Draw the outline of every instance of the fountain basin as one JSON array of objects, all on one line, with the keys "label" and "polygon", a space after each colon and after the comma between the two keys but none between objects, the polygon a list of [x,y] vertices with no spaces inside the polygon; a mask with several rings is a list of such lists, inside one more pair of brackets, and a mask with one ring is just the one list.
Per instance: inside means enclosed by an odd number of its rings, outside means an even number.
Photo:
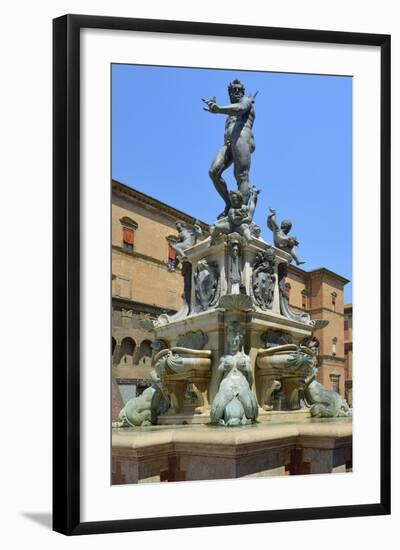
[{"label": "fountain basin", "polygon": [[207,425],[183,426],[153,426],[144,428],[112,429],[112,484],[128,484],[150,482],[203,480],[275,476],[285,475],[350,472],[352,468],[352,419],[342,418],[340,419],[308,420],[303,422],[269,423],[260,423],[249,426],[231,428],[227,430]]},{"label": "fountain basin", "polygon": [[312,370],[315,363],[315,356],[309,348],[292,344],[286,344],[263,349],[258,351],[256,359],[256,387],[258,400],[261,407],[267,411],[275,409],[282,410],[298,410],[305,407],[302,397],[306,378],[312,374]]},{"label": "fountain basin", "polygon": [[[159,374],[161,382],[171,400],[171,407],[165,415],[159,417],[159,423],[181,423],[195,415],[201,415],[209,411],[208,389],[211,377],[212,351],[191,349],[180,347],[174,347],[160,351],[154,358],[155,371]],[[191,403],[188,397],[188,384],[194,398]],[[182,416],[178,421],[176,415]]]}]

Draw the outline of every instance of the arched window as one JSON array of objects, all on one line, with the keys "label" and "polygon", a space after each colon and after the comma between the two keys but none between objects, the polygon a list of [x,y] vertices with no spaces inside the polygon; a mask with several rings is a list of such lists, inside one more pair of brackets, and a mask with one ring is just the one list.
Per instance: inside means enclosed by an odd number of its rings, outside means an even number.
[{"label": "arched window", "polygon": [[119,359],[118,363],[122,365],[133,365],[133,357],[136,346],[135,341],[129,337],[125,337],[121,343],[119,355]]},{"label": "arched window", "polygon": [[122,247],[130,251],[134,251],[134,242],[135,232],[139,226],[135,221],[128,217],[123,217],[119,220],[122,225]]},{"label": "arched window", "polygon": [[140,345],[139,350],[139,360],[138,362],[139,366],[150,365],[151,361],[152,353],[151,341],[149,340],[143,340]]}]

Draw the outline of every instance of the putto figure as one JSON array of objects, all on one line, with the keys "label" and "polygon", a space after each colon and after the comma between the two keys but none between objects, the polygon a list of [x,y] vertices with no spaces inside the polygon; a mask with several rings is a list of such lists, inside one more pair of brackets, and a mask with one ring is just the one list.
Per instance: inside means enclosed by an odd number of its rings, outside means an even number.
[{"label": "putto figure", "polygon": [[177,256],[177,260],[174,267],[176,267],[180,260],[182,262],[186,260],[185,252],[189,248],[195,245],[197,241],[198,237],[202,235],[202,230],[198,220],[194,221],[193,227],[188,226],[186,223],[178,220],[176,222],[176,226],[178,233],[177,239],[176,243],[170,244],[171,248],[175,251]]},{"label": "putto figure", "polygon": [[249,175],[251,156],[255,149],[255,143],[252,129],[255,118],[254,102],[257,94],[245,96],[245,88],[239,80],[235,80],[228,85],[228,92],[231,103],[225,106],[217,105],[215,97],[202,101],[207,104],[206,112],[229,115],[225,123],[224,144],[213,160],[209,173],[217,191],[225,203],[225,209],[219,217],[227,216],[230,205],[229,193],[226,183],[221,174],[233,163],[234,173],[238,188],[242,195],[244,204],[248,204],[249,192]]},{"label": "putto figure", "polygon": [[295,248],[299,243],[295,236],[287,236],[292,227],[292,222],[289,220],[282,220],[280,228],[276,221],[276,211],[270,207],[270,213],[267,219],[267,225],[269,229],[273,232],[274,239],[274,243],[275,247],[280,249],[290,254],[292,258],[296,263],[296,265],[301,265],[305,263],[298,258]]},{"label": "putto figure", "polygon": [[230,205],[228,211],[227,216],[220,219],[210,227],[211,238],[210,245],[214,244],[218,236],[222,234],[229,234],[235,232],[242,236],[246,241],[250,241],[252,237],[251,228],[252,220],[257,201],[259,191],[255,187],[251,187],[249,195],[249,201],[248,205],[244,204],[242,193],[239,191],[231,191],[229,194],[229,199]]}]

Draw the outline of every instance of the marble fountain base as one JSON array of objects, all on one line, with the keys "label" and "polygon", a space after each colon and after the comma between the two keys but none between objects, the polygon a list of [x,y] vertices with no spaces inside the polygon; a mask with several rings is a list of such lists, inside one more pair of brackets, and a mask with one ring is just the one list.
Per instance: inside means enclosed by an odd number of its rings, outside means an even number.
[{"label": "marble fountain base", "polygon": [[275,421],[273,414],[270,422],[261,422],[252,426],[224,428],[201,424],[173,426],[163,425],[136,428],[112,429],[112,484],[131,484],[149,482],[164,482],[220,479],[343,472],[352,471],[352,418],[310,419],[302,417],[290,422]]}]

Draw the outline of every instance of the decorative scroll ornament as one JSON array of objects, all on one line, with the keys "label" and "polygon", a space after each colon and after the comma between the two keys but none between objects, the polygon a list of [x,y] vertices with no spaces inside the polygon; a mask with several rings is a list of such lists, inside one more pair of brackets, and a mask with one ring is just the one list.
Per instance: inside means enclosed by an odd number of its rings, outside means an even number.
[{"label": "decorative scroll ornament", "polygon": [[310,315],[306,312],[296,313],[289,307],[289,303],[285,288],[287,272],[287,264],[281,263],[278,268],[279,286],[279,297],[281,314],[287,318],[309,326],[314,330],[324,328],[329,324],[329,320],[323,319],[311,319]]},{"label": "decorative scroll ornament", "polygon": [[183,302],[179,310],[175,314],[171,315],[164,313],[160,315],[155,319],[145,318],[139,319],[138,323],[141,328],[149,332],[153,332],[155,328],[166,325],[172,322],[181,320],[187,317],[189,313],[190,309],[185,297],[183,297]]}]

